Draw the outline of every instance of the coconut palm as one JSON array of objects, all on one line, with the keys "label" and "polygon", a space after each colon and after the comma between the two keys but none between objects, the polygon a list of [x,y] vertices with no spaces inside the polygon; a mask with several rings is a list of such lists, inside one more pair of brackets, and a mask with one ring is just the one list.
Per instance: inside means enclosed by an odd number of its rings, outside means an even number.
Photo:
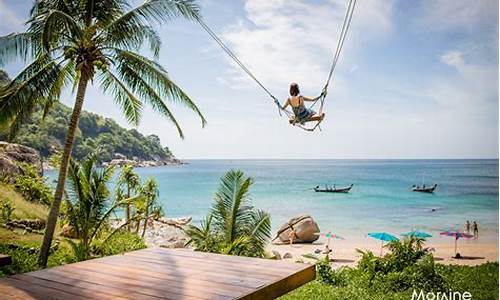
[{"label": "coconut palm", "polygon": [[109,206],[108,204],[110,192],[107,186],[114,172],[114,167],[108,167],[101,169],[95,168],[96,157],[94,156],[85,160],[81,163],[71,160],[68,171],[68,188],[65,209],[65,219],[74,230],[79,242],[69,241],[74,251],[77,260],[84,260],[89,258],[92,243],[101,233],[106,226],[109,217],[117,207],[116,203]]},{"label": "coconut palm", "polygon": [[[129,164],[124,166],[121,170],[118,180],[117,187],[119,191],[116,195],[122,195],[126,198],[132,198],[132,192],[136,192],[140,187],[140,179],[138,175],[134,170],[132,165]],[[126,213],[126,221],[129,225],[128,227],[130,231],[130,225],[129,223],[131,218],[131,205],[130,201],[125,203]]]},{"label": "coconut palm", "polygon": [[[206,241],[207,232],[210,232],[209,240],[213,240],[217,241],[216,249],[208,250],[229,254],[249,256],[264,256],[265,247],[270,238],[270,218],[268,213],[264,211],[255,209],[250,205],[249,194],[249,189],[253,183],[252,177],[245,177],[244,173],[238,170],[231,170],[222,177],[219,189],[215,194],[214,202],[210,215],[200,229],[192,225],[187,231],[191,238],[191,243],[194,243],[196,248],[203,248]],[[201,241],[200,245],[196,244]]]},{"label": "coconut palm", "polygon": [[[144,183],[141,188],[139,201],[137,201],[137,214],[142,215],[143,223],[143,230],[141,236],[144,237],[146,230],[148,221],[153,217],[157,218],[163,213],[158,203],[159,195],[159,186],[157,181],[153,178],[148,178]],[[136,232],[138,233],[140,225],[140,222],[137,223]]]},{"label": "coconut palm", "polygon": [[[0,123],[8,123],[30,114],[35,106],[43,105],[45,114],[59,98],[64,87],[72,87],[76,94],[63,151],[54,200],[50,210],[39,260],[41,267],[46,264],[61,202],[73,143],[86,93],[89,84],[98,83],[104,93],[111,94],[129,122],[134,125],[138,124],[141,118],[143,105],[146,103],[170,121],[177,129],[179,135],[183,137],[182,130],[165,101],[167,100],[185,105],[199,116],[204,126],[205,120],[197,107],[185,92],[170,79],[166,71],[157,61],[161,43],[158,33],[153,29],[152,25],[166,22],[178,17],[182,17],[193,20],[199,17],[199,9],[194,0],[146,0],[143,4],[131,9],[127,0],[47,0],[34,2],[25,32],[9,34],[0,38],[0,65],[15,58],[31,61],[10,83],[6,92],[0,93]],[[153,58],[142,56],[139,51],[146,44]]]}]

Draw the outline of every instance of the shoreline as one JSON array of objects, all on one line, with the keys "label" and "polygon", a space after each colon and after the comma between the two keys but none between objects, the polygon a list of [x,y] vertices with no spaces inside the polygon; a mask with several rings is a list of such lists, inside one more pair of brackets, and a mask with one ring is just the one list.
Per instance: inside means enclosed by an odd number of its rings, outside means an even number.
[{"label": "shoreline", "polygon": [[[476,240],[469,241],[459,240],[457,250],[464,258],[460,259],[451,258],[454,254],[454,242],[453,238],[449,238],[447,243],[443,240],[425,242],[424,247],[429,247],[435,259],[436,263],[456,265],[476,266],[488,262],[499,262],[499,257],[498,240],[495,242],[490,240],[486,241]],[[330,245],[332,252],[329,259],[333,259],[332,266],[338,268],[345,266],[355,266],[361,255],[356,249],[364,251],[368,250],[372,251],[375,255],[379,256],[381,249],[381,242],[377,240],[368,238],[361,240],[331,240]],[[324,254],[315,254],[313,252],[317,249],[324,250],[326,239],[322,238],[311,244],[295,244],[291,245],[287,244],[283,245],[269,244],[267,248],[269,252],[276,251],[283,257],[285,253],[291,254],[292,258],[284,258],[284,260],[295,261],[313,262],[314,260],[302,257],[303,254],[312,254],[316,255],[319,258],[324,258]],[[384,246],[383,253],[385,255],[388,251]]]},{"label": "shoreline", "polygon": [[[438,237],[432,238],[425,243],[424,247],[430,248],[435,259],[436,263],[456,265],[474,266],[489,262],[499,262],[499,254],[498,239],[495,240],[493,236],[489,236],[485,238],[474,240],[459,239],[457,251],[464,257],[460,259],[451,258],[454,254],[454,238]],[[148,225],[144,239],[147,247],[183,248],[192,249],[188,246],[184,245],[189,239],[182,229],[192,222],[188,216],[183,218],[162,218],[161,221],[154,221]],[[369,238],[355,238],[346,240],[332,239],[329,246],[333,250],[330,256],[333,268],[339,268],[345,266],[354,267],[361,256],[357,250],[371,250],[376,256],[380,255],[381,245],[380,241]],[[323,254],[314,254],[315,250],[323,250],[327,240],[324,236],[313,243],[295,244],[291,245],[287,244],[274,244],[269,242],[266,248],[268,253],[271,254],[278,252],[282,260],[293,262],[314,262],[314,260],[303,257],[304,254],[313,254],[319,258],[324,258]],[[386,254],[388,251],[384,246],[382,254]],[[120,222],[114,224],[116,227]]]}]

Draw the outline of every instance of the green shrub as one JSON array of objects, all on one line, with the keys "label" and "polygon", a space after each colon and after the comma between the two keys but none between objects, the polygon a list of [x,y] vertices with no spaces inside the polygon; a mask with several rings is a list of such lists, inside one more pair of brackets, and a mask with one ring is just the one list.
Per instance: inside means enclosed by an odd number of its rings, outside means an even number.
[{"label": "green shrub", "polygon": [[271,223],[269,214],[264,211],[255,209],[250,203],[249,194],[249,189],[253,183],[253,179],[245,176],[243,172],[239,170],[229,170],[221,179],[220,186],[214,197],[214,203],[210,212],[201,226],[189,225],[186,232],[190,239],[187,243],[194,246],[195,250],[242,256],[259,257],[265,257],[265,248],[271,236]]},{"label": "green shrub", "polygon": [[53,193],[51,189],[43,177],[39,175],[37,170],[35,166],[26,163],[22,163],[18,165],[21,169],[21,174],[16,176],[14,180],[14,186],[17,191],[21,193],[26,200],[32,202],[36,202],[48,205],[52,202]]},{"label": "green shrub", "polygon": [[136,234],[132,233],[123,230],[116,233],[104,243],[101,241],[97,241],[96,245],[99,250],[99,253],[104,256],[119,254],[132,251],[146,248],[146,246],[143,239]]},{"label": "green shrub", "polygon": [[15,208],[12,201],[8,198],[4,198],[6,199],[0,199],[0,222],[3,223],[4,223],[10,220],[13,212]]},{"label": "green shrub", "polygon": [[344,286],[348,283],[346,281],[347,279],[345,274],[349,268],[343,268],[336,271],[331,266],[329,260],[325,256],[325,260],[320,261],[316,265],[317,274],[318,278],[322,283],[327,284],[334,286]]}]

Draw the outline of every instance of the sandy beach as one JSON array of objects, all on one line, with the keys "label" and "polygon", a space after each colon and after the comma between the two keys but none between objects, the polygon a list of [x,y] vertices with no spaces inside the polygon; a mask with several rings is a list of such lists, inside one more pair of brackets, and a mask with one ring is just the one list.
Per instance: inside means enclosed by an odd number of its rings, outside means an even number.
[{"label": "sandy beach", "polygon": [[[499,261],[498,242],[490,240],[483,242],[480,240],[458,240],[458,252],[462,255],[463,259],[455,259],[451,257],[454,255],[454,240],[451,238],[448,239],[440,238],[436,241],[431,241],[425,244],[425,246],[431,248],[437,263],[449,264],[466,265],[472,266],[482,264],[489,261]],[[333,251],[329,258],[333,259],[332,264],[335,268],[346,266],[355,266],[360,256],[356,249],[366,250],[365,249],[373,251],[376,255],[380,255],[381,243],[382,242],[368,238],[355,240],[332,240],[330,244]],[[277,245],[273,244],[268,247],[269,251],[278,251],[282,256],[287,252],[291,254],[293,258],[287,258],[284,260],[296,261],[298,260],[309,261],[301,255],[308,253],[313,254],[316,249],[324,250],[325,244],[325,239],[320,239],[312,244]],[[387,253],[388,250],[384,248],[382,253]],[[323,253],[317,256],[324,257]]]}]

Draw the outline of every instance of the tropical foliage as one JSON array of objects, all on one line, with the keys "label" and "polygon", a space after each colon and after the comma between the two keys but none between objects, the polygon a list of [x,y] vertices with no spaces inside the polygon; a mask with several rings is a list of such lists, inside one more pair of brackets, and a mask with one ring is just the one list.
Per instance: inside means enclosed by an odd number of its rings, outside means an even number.
[{"label": "tropical foliage", "polygon": [[[148,222],[151,220],[160,218],[163,214],[163,208],[158,204],[159,194],[159,186],[157,181],[153,178],[148,178],[141,187],[140,192],[140,196],[136,202],[136,214],[139,215],[143,223],[142,232],[141,237],[144,237],[147,227]],[[138,233],[140,228],[141,222],[137,220],[136,229],[136,233]]]},{"label": "tropical foliage", "polygon": [[[120,126],[112,119],[103,117],[93,113],[82,111],[72,153],[74,159],[80,160],[96,152],[96,148],[99,152],[98,162],[110,161],[117,152],[130,158],[135,157],[144,160],[164,160],[172,157],[173,155],[169,148],[162,146],[159,137],[153,134],[148,136],[143,135],[135,129],[128,130]],[[68,128],[71,109],[62,103],[55,102],[52,107],[45,116],[41,107],[37,107],[33,113],[25,119],[23,123],[19,124],[16,135],[10,141],[29,146],[39,151],[42,156],[47,159],[52,167],[56,168],[60,167],[61,153],[67,128]],[[10,132],[8,126],[0,127],[0,140],[8,140]],[[5,71],[0,70],[0,86],[4,86],[10,82],[8,75]]]},{"label": "tropical foliage", "polygon": [[[155,135],[144,136],[135,129],[128,130],[120,126],[113,120],[86,111],[82,111],[72,153],[74,159],[80,160],[99,150],[98,162],[104,162],[113,159],[115,153],[123,154],[129,158],[136,157],[142,160],[162,160],[170,158],[172,154],[168,148],[162,146],[159,138]],[[56,165],[58,168],[67,128],[69,124],[70,108],[61,103],[54,103],[52,108],[44,118],[40,107],[20,125],[17,134],[13,137],[12,142],[29,146],[38,150],[43,157],[48,158],[56,155],[59,160]],[[8,128],[0,129],[0,140],[7,140],[9,133]]]},{"label": "tropical foliage", "polygon": [[219,189],[215,194],[213,207],[211,211],[200,227],[191,224],[186,231],[190,238],[188,244],[192,244],[196,250],[236,255],[263,257],[265,253],[265,247],[271,236],[270,217],[268,213],[261,210],[254,209],[249,200],[249,190],[253,182],[252,178],[246,177],[240,170],[231,170],[222,177]]},{"label": "tropical foliage", "polygon": [[20,163],[19,166],[20,170],[20,174],[15,176],[12,183],[16,190],[21,193],[26,200],[33,202],[40,203],[46,205],[50,205],[52,201],[53,197],[53,192],[46,179],[38,174],[38,169],[34,166],[30,164],[26,163]]},{"label": "tropical foliage", "polygon": [[318,281],[327,286],[334,287],[340,298],[346,297],[349,293],[352,299],[384,299],[383,294],[389,299],[400,299],[398,295],[404,295],[405,299],[409,299],[413,290],[418,290],[438,292],[444,292],[449,290],[448,281],[441,270],[434,262],[434,258],[427,248],[423,248],[423,240],[413,237],[408,237],[401,241],[395,241],[388,244],[389,252],[382,257],[375,256],[371,251],[359,251],[361,258],[355,268],[343,267],[337,270],[333,269],[329,261],[323,260],[318,260],[317,267]]},{"label": "tropical foliage", "polygon": [[[151,25],[155,23],[165,23],[176,17],[191,19],[199,18],[199,9],[193,0],[147,0],[137,7],[131,9],[127,0],[107,0],[103,1],[83,0],[72,1],[60,0],[34,1],[25,32],[9,34],[0,38],[0,66],[14,58],[21,58],[30,62],[5,88],[1,87],[0,102],[0,124],[9,124],[11,136],[36,107],[42,106],[45,115],[59,99],[64,87],[73,87],[76,92],[75,101],[64,144],[56,190],[47,221],[44,240],[41,249],[39,262],[42,267],[46,264],[63,194],[71,153],[88,85],[98,81],[103,92],[111,95],[130,123],[137,126],[142,116],[143,103],[147,103],[175,126],[182,138],[183,133],[171,110],[166,104],[165,100],[181,103],[196,113],[204,125],[205,121],[197,107],[184,91],[171,80],[166,71],[157,61],[161,43],[159,36]],[[148,58],[138,53],[144,45],[148,46],[153,58]]]},{"label": "tropical foliage", "polygon": [[[140,179],[138,175],[134,170],[133,165],[125,165],[121,170],[118,180],[117,189],[116,195],[119,200],[126,199],[130,199],[134,193],[140,189]],[[133,204],[129,201],[122,201],[125,207],[125,212],[126,222],[130,223],[132,213],[131,209]],[[130,231],[130,224],[127,225]]]},{"label": "tropical foliage", "polygon": [[[362,272],[357,272],[351,269],[342,269],[339,271],[335,271],[339,276],[343,276],[349,280],[346,285],[335,285],[322,283],[319,279],[305,285],[280,298],[280,300],[328,299],[373,300],[405,300],[412,299],[413,293],[412,289],[401,292],[397,292],[387,289],[383,284],[367,286]],[[498,262],[492,262],[472,267],[466,266],[443,265],[437,264],[434,268],[442,275],[449,291],[462,293],[467,291],[472,294],[472,299],[485,300],[498,299],[499,284],[498,280],[499,270]]]},{"label": "tropical foliage", "polygon": [[[96,156],[92,156],[79,163],[73,160],[71,161],[68,176],[68,185],[67,198],[65,204],[65,223],[69,224],[74,231],[78,241],[66,240],[71,246],[77,260],[85,260],[106,251],[101,248],[106,246],[108,240],[112,237],[131,221],[130,219],[123,225],[112,230],[109,225],[109,219],[123,203],[132,203],[136,201],[142,201],[140,196],[129,198],[111,200],[111,194],[108,186],[114,172],[114,167],[96,168]],[[138,215],[133,219],[139,222],[142,216]]]}]

